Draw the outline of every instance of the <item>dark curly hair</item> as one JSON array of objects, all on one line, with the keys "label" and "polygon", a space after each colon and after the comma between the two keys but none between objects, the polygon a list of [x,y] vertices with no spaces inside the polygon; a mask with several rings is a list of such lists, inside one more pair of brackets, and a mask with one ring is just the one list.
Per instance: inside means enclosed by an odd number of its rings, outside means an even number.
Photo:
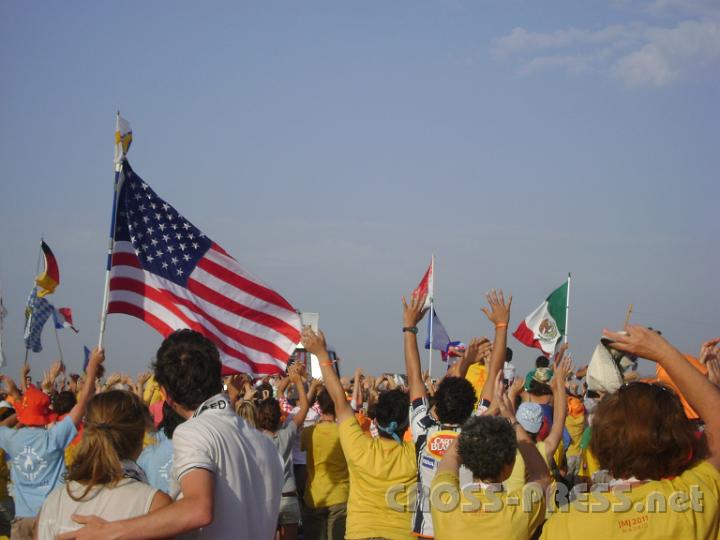
[{"label": "dark curly hair", "polygon": [[335,408],[334,403],[332,399],[327,390],[324,389],[317,394],[317,401],[320,409],[323,414],[335,415]]},{"label": "dark curly hair", "polygon": [[[409,395],[398,388],[381,393],[374,410],[375,419],[379,427],[384,428],[388,428],[394,421],[397,426],[394,432],[401,440],[409,424]],[[392,438],[391,434],[379,429],[379,436],[387,438]]]},{"label": "dark curly hair", "polygon": [[517,449],[517,443],[515,433],[509,422],[502,417],[490,416],[471,417],[464,425],[458,437],[458,452],[463,464],[472,472],[474,479],[489,480],[505,480],[499,476],[505,467],[514,463]]},{"label": "dark curly hair", "polygon": [[279,402],[274,398],[267,398],[259,403],[257,410],[257,420],[256,427],[259,429],[264,429],[274,433],[280,428],[281,418],[281,412]]},{"label": "dark curly hair", "polygon": [[476,397],[474,388],[470,382],[464,378],[456,377],[447,377],[442,380],[435,395],[435,408],[437,416],[441,423],[446,424],[462,424],[469,418],[473,411],[475,405]]},{"label": "dark curly hair", "polygon": [[72,391],[63,391],[53,395],[51,402],[53,411],[59,415],[63,415],[69,413],[73,408],[77,402],[75,395]]},{"label": "dark curly hair", "polygon": [[153,367],[156,381],[167,393],[170,398],[185,409],[194,410],[212,396],[222,391],[221,365],[218,350],[214,344],[200,333],[188,329],[184,329],[173,332],[165,339],[158,350]]},{"label": "dark curly hair", "polygon": [[163,411],[163,417],[157,429],[164,432],[168,439],[172,439],[176,427],[183,423],[186,420],[176,412],[167,402],[163,402],[162,413]]},{"label": "dark curly hair", "polygon": [[606,395],[597,406],[594,415],[590,448],[602,468],[609,470],[614,478],[627,478],[632,476],[646,480],[656,480],[676,476],[682,473],[698,455],[699,449],[693,425],[686,417],[680,399],[670,388],[662,385],[634,382],[621,387],[616,393]]}]

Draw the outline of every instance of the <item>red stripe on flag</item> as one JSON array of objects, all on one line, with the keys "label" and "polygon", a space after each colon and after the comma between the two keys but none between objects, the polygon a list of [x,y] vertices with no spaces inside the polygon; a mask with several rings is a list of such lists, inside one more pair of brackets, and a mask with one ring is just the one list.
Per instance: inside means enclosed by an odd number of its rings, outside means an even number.
[{"label": "red stripe on flag", "polygon": [[174,331],[174,330],[161,319],[137,306],[137,305],[122,301],[111,301],[108,305],[108,313],[117,313],[130,315],[144,321],[165,337]]},{"label": "red stripe on flag", "polygon": [[[156,289],[146,284],[130,278],[117,278],[111,278],[110,289],[130,291],[147,298],[162,306],[183,322],[187,327],[200,333],[213,341],[219,349],[229,356],[236,358],[247,364],[254,373],[268,372],[260,369],[261,366],[267,366],[269,364],[257,363],[249,359],[247,355],[222,341],[217,335],[199,323],[189,318],[173,301],[176,297],[168,291]],[[278,360],[286,363],[288,355],[280,350],[281,355]],[[275,366],[275,372],[282,372],[281,368]],[[243,342],[243,345],[253,348],[248,345]],[[157,317],[148,313],[152,317]]]},{"label": "red stripe on flag", "polygon": [[[197,266],[218,278],[243,291],[259,299],[294,313],[295,311],[291,305],[281,296],[276,292],[232,271],[228,268],[208,259],[206,256],[199,261]],[[226,256],[230,257],[226,253],[218,251],[214,245],[212,248]]]},{"label": "red stripe on flag", "polygon": [[112,266],[127,266],[137,268],[142,268],[138,257],[133,253],[121,252],[117,252],[112,254]]},{"label": "red stripe on flag", "polygon": [[201,282],[190,277],[187,282],[187,288],[190,292],[207,301],[225,310],[236,314],[265,326],[285,336],[292,342],[296,343],[300,341],[301,335],[298,330],[284,321],[278,318],[263,312],[252,309],[237,302],[231,298],[222,295]]}]

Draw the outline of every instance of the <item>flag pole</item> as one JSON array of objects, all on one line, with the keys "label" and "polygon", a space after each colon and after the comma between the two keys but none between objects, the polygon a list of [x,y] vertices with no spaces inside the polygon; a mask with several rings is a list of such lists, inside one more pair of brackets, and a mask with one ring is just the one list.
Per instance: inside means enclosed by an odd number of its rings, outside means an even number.
[{"label": "flag pole", "polygon": [[623,328],[625,329],[629,324],[630,320],[633,310],[633,303],[629,304],[628,309],[626,315],[625,323]]},{"label": "flag pole", "polygon": [[429,352],[429,367],[428,374],[431,382],[432,380],[432,374],[433,340],[433,329],[434,307],[434,302],[432,298],[431,299],[429,313],[430,318],[429,323],[429,345],[430,343]]},{"label": "flag pole", "polygon": [[571,276],[571,273],[568,273],[567,284],[566,308],[565,330],[564,343],[567,344],[568,342],[569,314],[570,300]]},{"label": "flag pole", "polygon": [[[102,347],[106,323],[109,294],[109,286],[113,247],[114,247],[114,237],[116,222],[116,215],[119,186],[119,180],[122,169],[123,160],[120,159],[115,162],[115,171],[112,208],[107,257],[103,298],[100,319],[100,329],[98,343],[98,347]],[[121,137],[120,130],[120,112],[117,110],[116,120],[116,142],[122,149],[122,142],[117,140]],[[123,153],[122,158],[125,158]]]},{"label": "flag pole", "polygon": [[58,347],[60,359],[61,362],[63,362],[63,354],[59,338],[59,333],[58,335],[57,326],[56,328],[53,321],[53,326],[56,339]]}]

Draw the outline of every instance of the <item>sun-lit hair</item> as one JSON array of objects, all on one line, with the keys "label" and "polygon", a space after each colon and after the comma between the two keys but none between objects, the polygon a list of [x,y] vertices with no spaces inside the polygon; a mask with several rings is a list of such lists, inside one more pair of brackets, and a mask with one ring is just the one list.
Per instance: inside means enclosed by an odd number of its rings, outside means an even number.
[{"label": "sun-lit hair", "polygon": [[253,427],[257,427],[257,410],[254,404],[250,401],[238,400],[235,405],[235,409],[237,414],[241,417]]},{"label": "sun-lit hair", "polygon": [[662,385],[634,382],[620,388],[617,392],[605,396],[595,410],[590,448],[602,468],[608,470],[614,478],[624,478],[635,477],[642,480],[657,480],[678,475],[686,469],[697,453],[697,447],[694,426],[685,416],[681,402],[678,397],[670,388]]},{"label": "sun-lit hair", "polygon": [[121,461],[126,459],[135,460],[141,452],[145,431],[149,421],[149,413],[139,397],[132,393],[120,390],[113,390],[95,395],[88,404],[83,436],[79,444],[75,459],[67,475],[67,481],[76,481],[86,487],[81,497],[75,497],[67,486],[69,496],[77,501],[83,500],[94,486],[108,484],[113,486],[123,478],[123,470]]}]

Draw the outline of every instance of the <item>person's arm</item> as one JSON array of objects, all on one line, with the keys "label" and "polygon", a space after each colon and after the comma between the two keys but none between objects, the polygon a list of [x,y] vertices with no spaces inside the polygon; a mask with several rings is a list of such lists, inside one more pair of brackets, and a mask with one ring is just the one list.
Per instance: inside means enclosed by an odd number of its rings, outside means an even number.
[{"label": "person's arm", "polygon": [[313,403],[316,397],[319,390],[322,386],[322,380],[318,379],[311,378],[309,389],[307,394],[307,398],[309,403]]},{"label": "person's arm", "polygon": [[21,400],[21,395],[13,379],[8,376],[2,376],[6,386],[7,394],[15,400]]},{"label": "person's arm", "polygon": [[72,515],[73,520],[85,527],[76,531],[61,534],[58,540],[91,540],[99,538],[110,540],[146,540],[170,537],[183,533],[206,527],[212,523],[214,510],[214,474],[204,469],[196,468],[183,475],[180,481],[183,497],[175,502],[144,515],[135,518],[111,522],[106,521],[96,516],[88,516]]},{"label": "person's arm", "polygon": [[303,347],[309,352],[318,358],[326,390],[329,394],[334,403],[337,421],[341,423],[348,418],[353,417],[353,411],[346,399],[344,391],[336,373],[327,351],[325,338],[324,334],[320,331],[316,334],[308,325],[303,329],[302,338]]},{"label": "person's arm", "polygon": [[290,383],[290,377],[283,377],[279,382],[276,389],[277,395],[277,399],[285,398],[285,393]]},{"label": "person's arm", "polygon": [[27,379],[30,372],[30,364],[26,362],[23,365],[21,369],[21,389],[22,393],[26,393],[28,386]]},{"label": "person's arm", "polygon": [[490,309],[482,308],[483,312],[487,317],[495,326],[495,330],[492,353],[488,368],[487,377],[481,393],[481,399],[488,400],[492,398],[494,391],[494,382],[498,372],[502,370],[506,357],[508,322],[509,324],[510,311],[512,300],[512,296],[509,297],[506,304],[502,290],[493,290],[486,296]]},{"label": "person's arm", "polygon": [[553,425],[551,430],[545,440],[545,448],[548,461],[552,460],[555,453],[561,441],[567,413],[567,396],[565,384],[572,367],[570,358],[565,356],[563,350],[563,354],[555,367],[554,375],[551,383],[553,392]]},{"label": "person's arm", "polygon": [[658,363],[664,368],[692,408],[696,411],[705,423],[704,434],[707,440],[709,453],[708,461],[720,470],[720,414],[716,414],[720,409],[720,389],[714,385],[688,362],[681,352],[656,332],[641,326],[633,325],[626,328],[627,335],[603,330],[604,336],[611,340],[610,346],[615,349],[635,355]]},{"label": "person's arm", "polygon": [[105,354],[103,348],[97,348],[91,353],[86,371],[87,375],[85,383],[78,397],[77,402],[70,412],[69,416],[77,427],[83,418],[87,404],[94,394],[96,389],[95,381],[99,369],[105,358]]},{"label": "person's arm", "polygon": [[[404,331],[404,352],[406,372],[408,380],[410,395],[410,401],[412,402],[418,399],[424,399],[428,396],[422,379],[421,366],[416,333],[409,331]],[[403,328],[417,328],[417,324],[423,317],[426,310],[424,307],[426,296],[412,294],[409,305],[404,296],[402,297],[403,313]]]},{"label": "person's arm", "polygon": [[720,387],[720,358],[715,358],[706,361],[706,365],[708,372],[708,380],[716,386]]},{"label": "person's arm", "polygon": [[362,406],[362,388],[361,384],[362,370],[361,368],[357,368],[355,372],[353,384],[352,402],[355,404],[354,407],[355,410],[359,410]]},{"label": "person's arm", "polygon": [[298,405],[299,409],[297,413],[293,416],[292,421],[294,422],[298,429],[302,428],[309,409],[309,403],[305,389],[303,380],[298,370],[290,370],[290,380],[295,385],[298,396]]}]

